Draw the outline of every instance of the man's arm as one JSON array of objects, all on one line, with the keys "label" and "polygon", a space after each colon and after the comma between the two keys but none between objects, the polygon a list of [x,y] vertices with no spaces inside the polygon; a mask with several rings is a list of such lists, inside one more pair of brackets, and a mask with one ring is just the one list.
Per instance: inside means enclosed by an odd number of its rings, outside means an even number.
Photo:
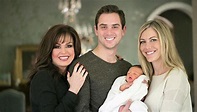
[{"label": "man's arm", "polygon": [[76,106],[75,111],[78,112],[91,112],[90,107],[90,83],[89,82],[90,78],[88,75],[84,84],[78,94],[78,104]]},{"label": "man's arm", "polygon": [[[90,79],[89,74],[86,78],[86,79],[83,85],[78,94],[78,102],[75,108],[75,112],[91,112],[90,107]],[[77,62],[78,64],[78,61],[74,61],[69,67],[69,71],[71,74],[74,68],[74,66]]]}]

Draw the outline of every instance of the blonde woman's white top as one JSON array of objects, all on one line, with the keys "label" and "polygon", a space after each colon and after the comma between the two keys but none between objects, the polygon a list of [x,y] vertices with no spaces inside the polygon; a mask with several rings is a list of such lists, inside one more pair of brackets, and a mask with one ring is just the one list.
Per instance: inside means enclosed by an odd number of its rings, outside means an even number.
[{"label": "blonde woman's white top", "polygon": [[[192,108],[190,92],[190,85],[188,81],[186,73],[181,70],[182,69],[174,68],[169,73],[165,73],[161,75],[157,75],[152,77],[152,81],[150,86],[148,94],[145,100],[145,103],[148,107],[149,112],[192,112]],[[166,76],[167,74],[167,78]]]}]

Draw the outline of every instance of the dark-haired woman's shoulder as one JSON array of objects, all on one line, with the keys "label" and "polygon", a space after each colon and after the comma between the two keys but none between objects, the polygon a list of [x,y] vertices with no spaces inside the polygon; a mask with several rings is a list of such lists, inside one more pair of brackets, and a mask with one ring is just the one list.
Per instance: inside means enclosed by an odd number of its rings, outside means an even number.
[{"label": "dark-haired woman's shoulder", "polygon": [[32,80],[31,83],[31,87],[38,86],[42,86],[40,85],[45,86],[48,84],[49,84],[53,82],[53,78],[51,74],[48,70],[39,70],[35,75]]}]

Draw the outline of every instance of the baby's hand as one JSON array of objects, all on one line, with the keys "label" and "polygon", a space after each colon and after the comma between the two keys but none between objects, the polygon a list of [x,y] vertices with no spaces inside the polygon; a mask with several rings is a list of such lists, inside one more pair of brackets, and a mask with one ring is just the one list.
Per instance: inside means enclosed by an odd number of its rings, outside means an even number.
[{"label": "baby's hand", "polygon": [[121,85],[119,89],[121,90],[119,91],[124,91],[124,90],[129,88],[132,84],[133,83],[126,83],[122,85]]}]

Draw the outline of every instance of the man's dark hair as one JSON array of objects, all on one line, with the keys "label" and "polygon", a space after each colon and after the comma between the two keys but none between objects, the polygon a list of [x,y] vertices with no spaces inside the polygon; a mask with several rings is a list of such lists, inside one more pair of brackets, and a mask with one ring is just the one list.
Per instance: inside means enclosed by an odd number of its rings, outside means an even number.
[{"label": "man's dark hair", "polygon": [[98,10],[98,11],[96,15],[95,22],[96,29],[98,28],[97,24],[98,25],[99,16],[100,18],[101,14],[116,13],[119,15],[122,27],[122,29],[123,29],[126,23],[125,16],[124,12],[121,10],[115,5],[106,5],[102,7]]}]

